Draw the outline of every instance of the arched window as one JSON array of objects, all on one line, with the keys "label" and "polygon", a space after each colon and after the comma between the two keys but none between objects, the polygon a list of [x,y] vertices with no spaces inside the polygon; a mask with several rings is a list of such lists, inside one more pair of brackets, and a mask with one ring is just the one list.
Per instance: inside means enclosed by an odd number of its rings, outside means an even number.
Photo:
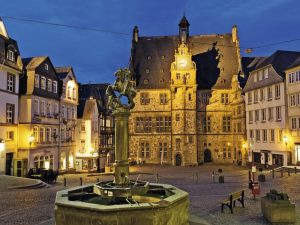
[{"label": "arched window", "polygon": [[39,158],[40,157],[36,156],[34,158],[34,166],[35,168],[39,168]]},{"label": "arched window", "polygon": [[44,156],[40,156],[39,168],[44,168]]}]

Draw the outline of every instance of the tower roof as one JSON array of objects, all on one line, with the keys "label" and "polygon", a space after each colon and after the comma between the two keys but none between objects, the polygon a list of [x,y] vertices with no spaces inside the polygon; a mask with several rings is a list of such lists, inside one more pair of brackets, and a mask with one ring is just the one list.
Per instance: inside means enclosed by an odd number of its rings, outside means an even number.
[{"label": "tower roof", "polygon": [[186,28],[189,27],[190,24],[189,23],[186,17],[184,16],[186,15],[184,15],[181,20],[179,24],[177,25],[180,27]]}]

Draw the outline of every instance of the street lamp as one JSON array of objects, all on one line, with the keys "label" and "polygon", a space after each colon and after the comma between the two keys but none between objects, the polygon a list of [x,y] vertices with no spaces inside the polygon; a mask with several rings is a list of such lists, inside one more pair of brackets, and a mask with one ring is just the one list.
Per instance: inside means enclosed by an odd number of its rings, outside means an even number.
[{"label": "street lamp", "polygon": [[288,137],[285,135],[283,138],[283,140],[286,146],[287,146],[288,142]]},{"label": "street lamp", "polygon": [[30,150],[31,150],[31,146],[34,141],[34,139],[35,139],[33,135],[32,135],[28,137],[28,141],[30,146]]}]

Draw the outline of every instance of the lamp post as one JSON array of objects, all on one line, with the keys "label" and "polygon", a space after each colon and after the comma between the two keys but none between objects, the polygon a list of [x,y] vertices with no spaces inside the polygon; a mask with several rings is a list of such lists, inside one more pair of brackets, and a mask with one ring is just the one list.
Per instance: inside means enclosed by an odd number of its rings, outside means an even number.
[{"label": "lamp post", "polygon": [[287,152],[288,138],[286,135],[283,137],[283,140],[285,144],[285,152]]},{"label": "lamp post", "polygon": [[[247,147],[246,143],[245,142],[242,146],[244,150],[244,154],[246,155]],[[247,156],[245,156],[244,158],[245,160]],[[243,161],[243,155],[242,157],[242,161]],[[242,164],[243,164],[244,163],[242,163]]]},{"label": "lamp post", "polygon": [[34,136],[32,135],[28,137],[29,146],[29,150],[31,150],[31,146],[34,141]]}]

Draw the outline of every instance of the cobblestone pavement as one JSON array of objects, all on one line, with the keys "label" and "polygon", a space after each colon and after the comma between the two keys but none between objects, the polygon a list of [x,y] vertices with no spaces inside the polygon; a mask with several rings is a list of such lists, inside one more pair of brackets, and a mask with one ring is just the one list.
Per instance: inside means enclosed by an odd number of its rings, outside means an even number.
[{"label": "cobblestone pavement", "polygon": [[[131,176],[131,179],[146,180],[152,182],[156,182],[157,178],[160,183],[168,183],[176,186],[188,192],[190,196],[190,212],[193,214],[203,218],[212,224],[243,224],[248,225],[265,224],[269,224],[262,216],[260,212],[260,202],[259,197],[254,200],[248,189],[248,170],[244,168],[228,165],[217,165],[209,164],[204,166],[194,167],[151,166],[130,167],[132,172],[152,173],[153,175],[148,174],[136,175]],[[109,180],[112,176],[88,176],[88,174],[68,174],[59,176],[57,184],[52,185],[48,188],[42,189],[27,189],[23,190],[9,189],[0,189],[0,225],[54,225],[54,205],[56,192],[65,188],[63,185],[64,178],[66,178],[68,188],[80,185],[80,178],[81,176],[84,184],[95,183],[97,179],[104,180]],[[271,189],[276,189],[280,191],[288,193],[292,202],[296,203],[297,217],[298,224],[300,225],[300,173],[297,174],[291,173],[290,176],[285,172],[282,178],[280,172],[275,172],[275,180],[270,173],[266,173],[267,182],[261,183],[262,196]],[[246,191],[245,209],[237,206],[232,215],[227,209],[221,214],[219,202],[231,192],[242,189]],[[222,168],[225,179],[225,183],[221,184],[213,181],[212,175],[212,171],[216,172],[218,168]]]}]

